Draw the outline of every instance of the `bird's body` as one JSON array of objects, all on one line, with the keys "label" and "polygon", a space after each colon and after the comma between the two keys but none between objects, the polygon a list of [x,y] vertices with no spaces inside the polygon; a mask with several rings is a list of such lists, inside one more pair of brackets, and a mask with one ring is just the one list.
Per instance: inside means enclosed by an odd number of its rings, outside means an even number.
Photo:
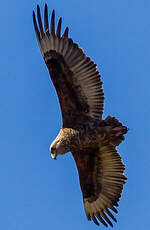
[{"label": "bird's body", "polygon": [[55,159],[57,155],[61,155],[66,153],[71,152],[77,166],[81,188],[83,195],[83,199],[85,210],[88,220],[92,220],[99,226],[98,220],[106,226],[108,224],[113,227],[110,217],[116,222],[115,218],[110,211],[110,209],[117,213],[115,206],[118,206],[118,202],[126,179],[124,175],[124,166],[116,148],[124,139],[124,135],[127,131],[127,128],[120,123],[116,118],[109,116],[104,120],[102,120],[102,116],[104,103],[104,95],[102,87],[102,82],[98,71],[95,64],[83,52],[68,36],[68,28],[66,28],[64,33],[61,37],[61,17],[55,34],[55,15],[53,10],[51,19],[50,32],[49,29],[47,5],[45,5],[44,20],[44,27],[43,29],[39,6],[37,8],[38,26],[36,20],[34,12],[33,15],[33,20],[36,33],[40,48],[58,96],[62,114],[63,125],[57,137],[52,143],[50,147],[51,156]]},{"label": "bird's body", "polygon": [[61,150],[57,151],[59,152],[55,154],[61,155],[66,153],[67,152],[73,152],[77,150],[75,149],[81,150],[97,146],[100,146],[107,142],[111,144],[119,145],[123,139],[124,139],[123,134],[127,132],[126,126],[122,126],[120,122],[119,122],[114,118],[110,116],[105,119],[107,120],[99,121],[93,121],[86,123],[79,124],[72,128],[71,127],[61,128],[61,129],[58,135],[54,141],[51,145],[52,149],[57,140],[62,143],[63,146]]}]

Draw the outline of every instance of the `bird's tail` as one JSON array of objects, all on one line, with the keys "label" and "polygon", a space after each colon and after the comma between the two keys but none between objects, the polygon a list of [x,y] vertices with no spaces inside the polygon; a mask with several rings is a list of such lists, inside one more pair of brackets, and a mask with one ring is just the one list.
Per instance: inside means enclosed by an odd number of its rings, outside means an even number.
[{"label": "bird's tail", "polygon": [[122,125],[122,124],[118,119],[114,117],[108,116],[104,121],[106,126],[110,127],[107,138],[109,139],[109,143],[114,144],[112,145],[118,146],[125,138],[124,139],[124,134],[126,134],[128,130],[128,128],[127,127]]}]

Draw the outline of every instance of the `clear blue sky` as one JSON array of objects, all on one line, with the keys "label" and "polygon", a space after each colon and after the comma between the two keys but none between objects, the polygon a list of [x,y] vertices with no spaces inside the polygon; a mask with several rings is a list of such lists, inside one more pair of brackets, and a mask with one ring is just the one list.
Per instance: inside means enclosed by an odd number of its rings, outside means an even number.
[{"label": "clear blue sky", "polygon": [[[76,168],[70,154],[60,157],[55,161],[51,159],[48,151],[49,145],[57,134],[61,126],[61,115],[57,97],[38,47],[32,23],[32,10],[36,8],[37,2],[43,10],[45,2],[37,0],[15,1],[6,0],[1,2],[0,13],[0,61],[1,65],[0,72],[0,159],[0,230],[7,230],[45,230],[56,229],[88,230],[99,229],[92,223],[87,221],[84,213]],[[97,64],[104,83],[105,101],[105,110],[104,117],[110,114],[119,118],[130,130],[124,143],[120,145],[119,150],[126,165],[126,173],[128,180],[125,186],[119,208],[118,223],[113,226],[117,230],[149,229],[150,209],[150,175],[149,171],[150,165],[150,150],[149,146],[150,132],[150,54],[150,1],[130,0],[123,1],[117,0],[95,0],[91,1],[79,0],[48,0],[47,3],[50,11],[55,8],[57,18],[63,16],[63,27],[69,26],[70,30],[69,34]],[[104,229],[101,225],[100,229]]]}]

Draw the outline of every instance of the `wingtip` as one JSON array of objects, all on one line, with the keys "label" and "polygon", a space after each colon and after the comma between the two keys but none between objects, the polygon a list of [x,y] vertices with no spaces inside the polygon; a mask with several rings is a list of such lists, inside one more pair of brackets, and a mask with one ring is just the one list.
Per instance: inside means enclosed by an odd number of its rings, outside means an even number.
[{"label": "wingtip", "polygon": [[34,10],[33,11],[33,22],[35,31],[38,41],[40,40],[40,34],[38,26],[36,20],[36,18]]},{"label": "wingtip", "polygon": [[68,38],[68,36],[69,28],[67,26],[62,37],[64,38]]},{"label": "wingtip", "polygon": [[37,3],[37,14],[41,13],[40,12],[40,7]]},{"label": "wingtip", "polygon": [[62,17],[60,17],[59,20],[57,27],[56,36],[60,38],[61,34],[61,27],[62,21]]},{"label": "wingtip", "polygon": [[44,12],[47,12],[48,11],[48,7],[46,3],[44,7]]},{"label": "wingtip", "polygon": [[52,12],[52,16],[51,17],[54,22],[55,18],[55,10],[53,8]]},{"label": "wingtip", "polygon": [[36,26],[35,27],[36,22],[36,18],[34,10],[33,9],[32,15],[34,26],[35,28]]},{"label": "wingtip", "polygon": [[33,9],[32,14],[33,20],[35,20],[35,13]]},{"label": "wingtip", "polygon": [[44,24],[45,32],[48,32],[49,34],[49,28],[48,15],[48,9],[47,4],[45,4],[44,11]]},{"label": "wingtip", "polygon": [[43,28],[43,23],[42,22],[40,8],[38,4],[37,6],[37,17],[39,29],[40,35],[42,38],[44,33]]},{"label": "wingtip", "polygon": [[37,3],[37,16],[40,17],[41,17],[40,12],[40,7]]},{"label": "wingtip", "polygon": [[51,17],[51,33],[54,37],[55,33],[55,11],[53,9]]}]

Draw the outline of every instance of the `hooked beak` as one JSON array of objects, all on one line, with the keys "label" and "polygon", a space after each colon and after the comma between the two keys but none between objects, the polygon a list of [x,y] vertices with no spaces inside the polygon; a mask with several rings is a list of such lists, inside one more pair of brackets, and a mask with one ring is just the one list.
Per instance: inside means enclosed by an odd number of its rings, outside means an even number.
[{"label": "hooked beak", "polygon": [[57,155],[54,148],[52,148],[51,151],[51,155],[52,159],[56,160],[56,157]]}]

